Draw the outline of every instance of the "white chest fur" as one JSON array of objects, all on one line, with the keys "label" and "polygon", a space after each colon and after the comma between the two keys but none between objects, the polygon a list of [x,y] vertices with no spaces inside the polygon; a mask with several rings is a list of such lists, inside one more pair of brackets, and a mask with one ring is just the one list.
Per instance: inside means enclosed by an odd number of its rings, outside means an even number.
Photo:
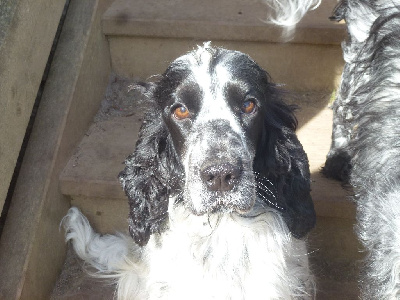
[{"label": "white chest fur", "polygon": [[206,216],[195,216],[187,212],[184,207],[171,209],[169,230],[160,236],[154,235],[146,247],[144,260],[148,268],[148,271],[143,288],[148,292],[148,299],[275,299],[309,298],[307,294],[312,281],[309,274],[305,242],[292,238],[282,218],[273,211],[264,212],[256,217],[246,218],[233,214]]}]

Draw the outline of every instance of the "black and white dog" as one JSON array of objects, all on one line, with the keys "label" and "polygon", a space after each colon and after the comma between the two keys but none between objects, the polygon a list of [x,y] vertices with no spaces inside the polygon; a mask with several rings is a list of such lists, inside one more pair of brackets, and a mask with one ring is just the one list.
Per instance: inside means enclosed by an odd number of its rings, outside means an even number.
[{"label": "black and white dog", "polygon": [[144,119],[134,153],[128,157],[120,178],[130,203],[129,231],[135,242],[123,235],[100,235],[95,233],[84,216],[75,208],[71,208],[63,223],[67,232],[66,236],[80,257],[99,270],[99,276],[114,277],[118,282],[117,299],[310,299],[314,297],[313,278],[309,270],[305,236],[315,223],[315,213],[310,194],[310,177],[307,157],[295,134],[297,121],[293,114],[293,107],[283,104],[280,92],[270,80],[269,75],[245,54],[205,45],[175,60],[156,83],[150,84],[147,93],[151,108]]},{"label": "black and white dog", "polygon": [[360,282],[362,299],[400,299],[400,123],[400,0],[348,0],[340,2],[335,11],[333,18],[338,20],[345,19],[350,37],[343,45],[344,58],[346,62],[339,91],[334,108],[333,140],[324,171],[328,175],[344,180],[348,180],[354,189],[357,206],[357,233],[367,251],[364,269]]},{"label": "black and white dog", "polygon": [[[357,208],[357,233],[368,253],[360,281],[362,299],[400,299],[400,293],[400,109],[400,0],[341,0],[337,6],[332,17],[336,21],[345,20],[348,29],[349,37],[342,45],[345,63],[342,79],[334,106],[334,117],[331,148],[328,154],[323,173],[329,176],[350,183],[354,189]],[[287,0],[295,7],[302,7],[305,12],[309,6],[309,0]],[[289,14],[294,9],[276,5],[274,7],[283,11],[281,15]],[[269,0],[273,3],[280,1]]]}]

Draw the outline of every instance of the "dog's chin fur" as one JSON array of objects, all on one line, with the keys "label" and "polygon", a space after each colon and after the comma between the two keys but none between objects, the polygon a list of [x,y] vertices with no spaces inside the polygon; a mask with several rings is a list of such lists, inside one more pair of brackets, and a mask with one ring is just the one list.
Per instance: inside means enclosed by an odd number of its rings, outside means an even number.
[{"label": "dog's chin fur", "polygon": [[[116,278],[118,286],[118,299],[260,299],[309,299],[313,297],[313,279],[308,270],[308,260],[305,241],[292,238],[281,216],[273,211],[255,206],[246,216],[235,213],[226,214],[206,214],[200,217],[194,215],[179,203],[169,209],[168,231],[162,234],[153,234],[147,246],[140,248],[124,236],[100,236],[93,232],[86,218],[75,208],[71,209],[62,223],[67,231],[67,240],[73,241],[73,246],[76,252],[100,271],[96,276]],[[112,240],[112,246],[105,247],[107,238]]]},{"label": "dog's chin fur", "polygon": [[256,187],[254,183],[255,181],[253,172],[245,172],[239,182],[238,187],[228,192],[216,191],[208,191],[206,187],[199,180],[187,181],[182,197],[186,207],[196,215],[201,215],[209,213],[238,212],[247,212],[252,209],[256,198]]},{"label": "dog's chin fur", "polygon": [[[242,193],[233,192],[232,195],[219,195],[207,193],[211,195],[197,195],[197,197],[193,196],[189,199],[185,199],[186,206],[194,215],[201,216],[205,214],[224,213],[231,213],[235,212],[241,214],[245,214],[250,211],[253,207],[255,203],[255,187],[252,190],[253,193],[249,193],[249,196],[240,194]],[[195,207],[193,204],[195,202],[201,204],[200,208]],[[199,200],[195,200],[192,198],[200,198]]]},{"label": "dog's chin fur", "polygon": [[[148,289],[156,288],[156,293],[161,293],[160,299],[185,299],[188,294],[195,299],[256,299],[262,295],[267,299],[288,299],[296,295],[303,297],[312,296],[307,294],[310,290],[311,278],[308,273],[303,272],[308,269],[308,259],[306,255],[304,241],[294,240],[290,235],[281,217],[274,212],[255,207],[244,217],[234,213],[226,214],[207,214],[201,217],[195,217],[182,206],[170,209],[174,212],[170,217],[168,234],[152,239],[146,251],[152,253],[152,258],[149,263],[152,271],[149,277],[155,278],[154,282],[147,282]],[[275,274],[283,274],[282,278]],[[288,271],[286,264],[291,266]],[[161,243],[163,248],[157,248]],[[172,269],[176,270],[171,274]]]}]

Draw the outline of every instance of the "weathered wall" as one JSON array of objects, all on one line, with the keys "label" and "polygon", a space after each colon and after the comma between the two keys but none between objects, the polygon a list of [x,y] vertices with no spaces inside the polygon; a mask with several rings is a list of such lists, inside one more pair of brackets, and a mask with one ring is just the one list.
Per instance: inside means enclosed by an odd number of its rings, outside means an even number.
[{"label": "weathered wall", "polygon": [[[108,45],[100,26],[101,16],[112,0],[71,0],[63,28],[49,73],[14,193],[0,242],[0,299],[48,299],[58,274],[61,269],[65,254],[65,246],[63,234],[59,229],[59,224],[70,204],[59,191],[59,176],[78,143],[82,138],[98,109],[104,94],[111,68]],[[43,2],[50,6],[50,1],[35,0],[36,6],[30,8],[36,11],[38,5],[43,11],[45,5],[39,5]],[[15,106],[9,106],[10,122],[15,114]],[[19,84],[14,82],[16,87],[23,86],[23,82]],[[30,70],[25,71],[21,68],[20,73],[24,74]],[[1,120],[2,127],[5,121]]]},{"label": "weathered wall", "polygon": [[54,38],[55,34],[65,2],[65,0],[54,1],[42,0],[5,0],[0,2],[0,212],[2,209],[29,119]]}]

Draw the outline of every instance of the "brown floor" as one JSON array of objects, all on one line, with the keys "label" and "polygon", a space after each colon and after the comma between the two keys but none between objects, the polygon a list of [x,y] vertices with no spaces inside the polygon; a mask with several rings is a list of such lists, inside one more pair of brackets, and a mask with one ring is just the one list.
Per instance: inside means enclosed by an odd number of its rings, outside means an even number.
[{"label": "brown floor", "polygon": [[68,248],[66,260],[64,264],[63,270],[54,288],[51,300],[108,300],[113,299],[115,286],[112,282],[102,279],[97,279],[89,276],[85,269],[83,261],[78,258],[70,245]]}]

